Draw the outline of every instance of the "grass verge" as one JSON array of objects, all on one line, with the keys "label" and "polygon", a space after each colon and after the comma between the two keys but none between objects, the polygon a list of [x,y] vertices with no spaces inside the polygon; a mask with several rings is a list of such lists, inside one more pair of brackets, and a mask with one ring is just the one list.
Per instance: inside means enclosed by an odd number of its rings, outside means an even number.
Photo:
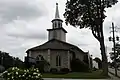
[{"label": "grass verge", "polygon": [[59,78],[72,79],[106,79],[110,77],[106,76],[102,76],[102,74],[101,76],[102,70],[96,70],[98,71],[94,71],[90,73],[79,72],[75,72],[66,74],[59,74],[45,73],[43,74],[43,78]]}]

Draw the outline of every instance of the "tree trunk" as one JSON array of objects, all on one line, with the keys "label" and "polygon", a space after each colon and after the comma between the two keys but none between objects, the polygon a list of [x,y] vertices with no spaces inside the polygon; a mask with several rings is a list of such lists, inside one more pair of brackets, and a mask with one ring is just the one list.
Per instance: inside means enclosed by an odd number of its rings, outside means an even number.
[{"label": "tree trunk", "polygon": [[[105,44],[104,45],[103,24],[101,20],[101,25],[100,25],[100,32],[102,32],[100,33],[101,34],[101,38],[100,38],[101,56],[102,56],[102,69],[103,69],[103,74],[104,76],[108,76],[108,59],[107,59],[107,54],[105,50]],[[102,20],[102,19],[101,19]]]},{"label": "tree trunk", "polygon": [[101,73],[105,76],[108,76],[108,65],[107,56],[105,51],[104,40],[100,42],[101,49],[102,61],[102,65],[103,73]]}]

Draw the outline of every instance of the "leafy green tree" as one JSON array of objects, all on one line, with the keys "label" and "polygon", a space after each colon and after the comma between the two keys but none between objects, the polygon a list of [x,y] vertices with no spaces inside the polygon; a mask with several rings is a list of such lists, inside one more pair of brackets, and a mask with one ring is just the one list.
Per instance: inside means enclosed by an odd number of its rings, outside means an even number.
[{"label": "leafy green tree", "polygon": [[18,58],[19,57],[16,58],[12,56],[9,55],[9,53],[0,51],[0,65],[2,65],[6,68],[4,69],[7,69],[14,66],[19,67],[19,68],[24,67],[24,65],[23,61]]},{"label": "leafy green tree", "polygon": [[103,28],[103,23],[105,19],[106,15],[105,14],[105,8],[113,7],[111,6],[115,4],[119,1],[115,0],[67,0],[66,7],[64,15],[67,26],[69,22],[70,26],[71,25],[75,27],[79,27],[80,29],[83,28],[87,28],[91,29],[93,36],[99,41],[100,45],[101,52],[103,65],[102,70],[103,68],[103,75],[107,75],[106,76],[108,75],[108,70],[107,57],[105,51],[104,39]]}]

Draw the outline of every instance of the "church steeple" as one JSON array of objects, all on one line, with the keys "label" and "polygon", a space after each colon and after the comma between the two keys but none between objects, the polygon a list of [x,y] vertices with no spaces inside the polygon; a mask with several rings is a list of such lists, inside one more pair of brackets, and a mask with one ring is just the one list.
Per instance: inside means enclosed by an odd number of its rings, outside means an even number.
[{"label": "church steeple", "polygon": [[57,28],[61,28],[62,26],[62,22],[63,22],[60,18],[59,14],[58,3],[56,3],[56,10],[55,15],[55,19],[52,20],[52,25],[53,29]]},{"label": "church steeple", "polygon": [[58,3],[56,3],[56,8],[55,19],[59,19],[60,18],[59,15]]},{"label": "church steeple", "polygon": [[63,41],[66,41],[66,35],[67,31],[62,27],[63,20],[61,19],[60,18],[58,6],[58,3],[56,3],[56,6],[55,17],[52,21],[52,29],[47,29],[48,33],[49,31],[48,36],[48,40],[55,39]]}]

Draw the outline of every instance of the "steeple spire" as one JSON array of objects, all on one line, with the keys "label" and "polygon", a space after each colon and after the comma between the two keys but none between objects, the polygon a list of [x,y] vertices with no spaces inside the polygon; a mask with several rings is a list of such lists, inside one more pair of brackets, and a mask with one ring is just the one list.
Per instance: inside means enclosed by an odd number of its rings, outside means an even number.
[{"label": "steeple spire", "polygon": [[52,20],[53,25],[52,23],[53,29],[60,28],[62,27],[62,22],[64,21],[60,19],[58,7],[58,3],[56,3],[56,10],[55,15],[55,19]]},{"label": "steeple spire", "polygon": [[59,19],[60,18],[59,15],[58,4],[57,2],[56,4],[56,8],[55,19]]},{"label": "steeple spire", "polygon": [[61,19],[60,19],[58,7],[58,3],[56,3],[56,7],[55,18],[51,21],[52,23],[52,29],[47,29],[49,32],[49,38],[48,36],[49,40],[53,39],[57,39],[62,41],[66,41],[66,35],[67,31],[62,27],[63,20]]}]

